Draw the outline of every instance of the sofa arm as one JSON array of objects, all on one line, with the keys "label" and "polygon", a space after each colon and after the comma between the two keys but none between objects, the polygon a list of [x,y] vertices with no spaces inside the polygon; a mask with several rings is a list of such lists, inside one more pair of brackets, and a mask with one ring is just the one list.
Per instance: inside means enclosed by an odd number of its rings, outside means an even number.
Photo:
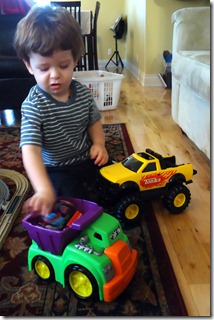
[{"label": "sofa arm", "polygon": [[188,7],[190,8],[185,8],[175,11],[172,15],[172,23],[174,24],[173,35],[173,53],[182,50],[196,51],[199,50],[210,50],[210,7]]}]

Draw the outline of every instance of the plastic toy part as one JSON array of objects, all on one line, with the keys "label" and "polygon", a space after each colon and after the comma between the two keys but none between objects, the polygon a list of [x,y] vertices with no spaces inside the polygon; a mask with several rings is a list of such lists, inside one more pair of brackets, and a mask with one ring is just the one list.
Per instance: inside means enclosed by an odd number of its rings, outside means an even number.
[{"label": "plastic toy part", "polygon": [[4,181],[2,180],[0,180],[0,209],[4,206],[9,198],[10,194],[10,192],[8,187]]},{"label": "plastic toy part", "polygon": [[[78,234],[101,215],[103,211],[102,207],[99,206],[95,203],[84,200],[71,198],[73,199],[70,202],[70,208],[75,212],[81,212],[81,216],[70,224],[69,220],[71,219],[70,211],[67,209],[68,217],[67,219],[64,215],[64,220],[58,211],[58,215],[54,212],[50,214],[47,218],[43,219],[40,215],[32,213],[25,217],[22,222],[28,231],[30,238],[35,241],[42,250],[49,251],[54,254],[61,254],[65,246],[71,242],[72,240],[76,238]],[[55,208],[61,205],[65,205],[65,201],[68,201],[67,198],[59,198],[59,202],[55,204]],[[51,229],[45,227],[52,224]],[[54,224],[55,226],[58,224],[58,228],[53,228]],[[67,222],[69,227],[65,227]],[[58,222],[60,221],[60,225]]]},{"label": "plastic toy part", "polygon": [[[102,207],[92,202],[84,200],[71,198],[60,198],[54,207],[57,212],[56,219],[54,211],[46,218],[41,221],[41,217],[36,214],[32,213],[23,219],[23,225],[27,228],[29,235],[32,239],[32,244],[29,249],[28,254],[28,266],[30,271],[34,270],[38,276],[44,280],[50,281],[54,280],[62,284],[63,288],[67,283],[77,298],[84,299],[96,298],[109,302],[115,299],[126,288],[133,277],[137,266],[137,251],[131,248],[127,236],[123,231],[119,221],[115,218],[103,212]],[[53,226],[54,224],[54,229],[48,229],[47,224]],[[60,218],[63,217],[63,225]],[[56,225],[61,229],[55,229]]]},{"label": "plastic toy part", "polygon": [[69,276],[69,283],[71,288],[75,293],[77,295],[80,297],[87,298],[93,295],[93,286],[89,276],[87,276],[86,271],[87,270],[72,270]]},{"label": "plastic toy part", "polygon": [[50,229],[54,229],[61,230],[68,226],[70,226],[74,221],[82,216],[82,213],[75,209],[75,208],[70,202],[65,200],[62,200],[58,203],[56,203],[53,209],[53,212],[50,213],[46,216],[41,216],[41,220],[39,223],[42,227]]}]

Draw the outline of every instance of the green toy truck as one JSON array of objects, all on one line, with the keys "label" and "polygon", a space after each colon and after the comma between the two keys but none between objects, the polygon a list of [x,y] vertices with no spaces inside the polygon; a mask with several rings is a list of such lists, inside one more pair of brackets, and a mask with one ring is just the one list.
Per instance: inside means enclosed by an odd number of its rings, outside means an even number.
[{"label": "green toy truck", "polygon": [[[119,221],[115,218],[104,212],[102,208],[95,203],[84,200],[72,198],[61,198],[56,205],[54,212],[50,214],[50,218],[48,222],[46,216],[44,224],[44,218],[37,214],[32,213],[25,217],[22,222],[27,229],[32,242],[28,252],[28,266],[30,271],[35,270],[38,276],[44,280],[55,280],[64,286],[68,285],[79,299],[87,299],[96,298],[109,302],[113,300],[126,288],[133,277],[137,266],[137,251],[131,248],[130,244],[126,235],[123,231]],[[73,206],[77,211],[72,213],[68,221],[67,217],[71,210]],[[66,218],[64,228],[62,225],[62,218]],[[58,224],[60,230],[56,229]]]}]

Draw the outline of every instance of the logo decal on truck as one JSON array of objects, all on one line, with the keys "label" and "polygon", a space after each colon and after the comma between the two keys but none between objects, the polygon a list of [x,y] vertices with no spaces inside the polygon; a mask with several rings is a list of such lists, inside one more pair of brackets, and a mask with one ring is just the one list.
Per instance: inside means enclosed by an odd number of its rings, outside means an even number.
[{"label": "logo decal on truck", "polygon": [[121,231],[120,227],[117,227],[114,231],[110,236],[110,239],[113,240],[119,235]]},{"label": "logo decal on truck", "polygon": [[140,185],[145,188],[150,188],[154,186],[157,186],[164,185],[166,181],[168,181],[176,172],[176,170],[169,170],[171,171],[167,171],[157,174],[158,173],[149,174],[143,177],[140,181]]}]

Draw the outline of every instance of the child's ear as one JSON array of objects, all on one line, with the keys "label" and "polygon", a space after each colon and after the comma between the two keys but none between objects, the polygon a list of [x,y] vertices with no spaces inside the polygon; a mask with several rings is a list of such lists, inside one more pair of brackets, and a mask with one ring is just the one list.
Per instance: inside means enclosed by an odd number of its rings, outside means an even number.
[{"label": "child's ear", "polygon": [[75,67],[76,66],[77,66],[79,59],[73,59]]},{"label": "child's ear", "polygon": [[23,60],[24,63],[26,67],[29,72],[29,73],[33,75],[33,71],[29,62],[25,60]]}]

